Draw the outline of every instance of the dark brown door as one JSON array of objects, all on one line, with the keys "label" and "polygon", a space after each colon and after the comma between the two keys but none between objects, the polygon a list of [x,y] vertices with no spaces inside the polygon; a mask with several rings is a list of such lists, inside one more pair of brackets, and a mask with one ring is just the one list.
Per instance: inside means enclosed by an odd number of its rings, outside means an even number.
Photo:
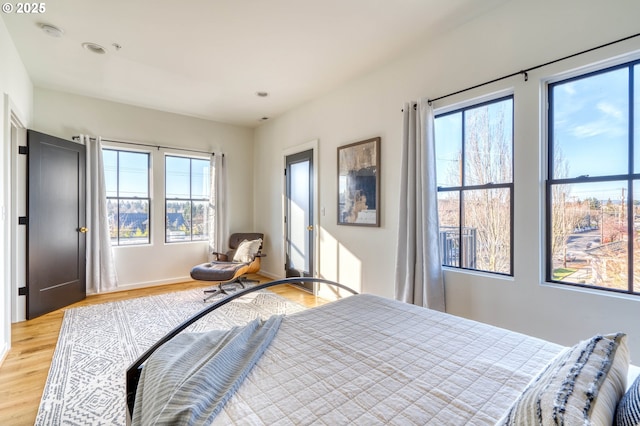
[{"label": "dark brown door", "polygon": [[86,237],[85,218],[86,214],[85,197],[85,146],[76,143],[29,130],[27,134],[28,149],[27,264],[27,318],[31,319],[86,298],[85,273],[85,251]]}]

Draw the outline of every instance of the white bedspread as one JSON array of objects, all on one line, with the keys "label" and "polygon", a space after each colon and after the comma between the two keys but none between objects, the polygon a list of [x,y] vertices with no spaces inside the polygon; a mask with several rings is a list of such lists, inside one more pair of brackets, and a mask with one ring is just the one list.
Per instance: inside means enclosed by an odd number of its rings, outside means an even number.
[{"label": "white bedspread", "polygon": [[216,424],[264,424],[269,425],[342,424],[461,425],[494,424],[531,379],[563,348],[559,345],[469,320],[370,295],[357,295],[286,317],[276,337],[238,390],[215,420]]}]

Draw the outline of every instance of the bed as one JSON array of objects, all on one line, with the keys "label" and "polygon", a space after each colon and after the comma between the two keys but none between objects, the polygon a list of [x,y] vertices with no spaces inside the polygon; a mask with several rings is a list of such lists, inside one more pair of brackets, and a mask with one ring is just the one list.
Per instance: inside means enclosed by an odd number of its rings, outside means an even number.
[{"label": "bed", "polygon": [[[220,344],[247,332],[246,328],[233,330],[234,335],[216,333],[191,336],[179,332],[214,309],[246,293],[292,281],[284,279],[246,289],[208,307],[175,329],[142,356],[127,370],[127,406],[135,424],[239,424],[292,425],[317,424],[392,424],[477,425],[541,423],[578,424],[612,424],[618,406],[625,398],[633,415],[638,398],[627,391],[629,359],[625,335],[621,333],[594,337],[568,348],[539,339],[455,316],[367,294],[356,294],[325,305],[287,316],[262,321],[249,331],[261,339],[256,344],[242,340],[242,348],[250,347],[246,357]],[[322,282],[345,289],[343,285],[309,277],[309,281]],[[237,366],[227,364],[241,364],[221,385],[222,377]],[[190,338],[205,342],[199,350]]]}]

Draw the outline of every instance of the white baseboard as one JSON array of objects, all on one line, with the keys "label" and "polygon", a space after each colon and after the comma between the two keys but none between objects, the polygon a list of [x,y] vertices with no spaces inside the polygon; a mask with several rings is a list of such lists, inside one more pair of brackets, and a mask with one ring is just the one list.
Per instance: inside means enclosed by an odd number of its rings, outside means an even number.
[{"label": "white baseboard", "polygon": [[121,291],[128,290],[165,285],[180,283],[189,282],[195,281],[189,276],[179,277],[168,279],[159,280],[128,284],[120,285],[116,288],[111,290],[99,293],[91,293],[94,294],[103,294]]},{"label": "white baseboard", "polygon": [[285,277],[281,274],[275,274],[261,269],[259,272],[259,275],[262,275],[272,279],[275,280],[284,278]]},{"label": "white baseboard", "polygon": [[[196,281],[189,276],[179,277],[168,279],[159,280],[128,284],[120,285],[114,289],[99,293],[90,293],[93,294],[105,294],[114,292],[138,289],[157,286],[174,284],[178,283],[191,282]],[[258,274],[262,275],[273,280],[281,279],[285,277],[281,274],[275,274],[264,270],[260,270]]]},{"label": "white baseboard", "polygon": [[0,367],[8,354],[10,347],[8,343],[6,342],[1,342],[0,351]]}]

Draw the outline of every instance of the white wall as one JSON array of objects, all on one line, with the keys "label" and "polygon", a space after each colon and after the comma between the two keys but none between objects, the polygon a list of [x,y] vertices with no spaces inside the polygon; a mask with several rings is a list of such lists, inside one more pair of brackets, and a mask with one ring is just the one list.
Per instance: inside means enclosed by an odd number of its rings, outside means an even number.
[{"label": "white wall", "polygon": [[10,159],[11,139],[11,114],[17,115],[22,122],[27,126],[31,117],[33,102],[33,87],[20,58],[10,37],[4,23],[0,17],[0,94],[2,98],[0,102],[0,138],[2,142],[0,146],[0,279],[0,363],[6,354],[10,346],[11,338],[10,334],[11,294],[11,274],[10,267],[13,258],[9,238],[13,221],[11,214],[11,163]]},{"label": "white wall", "polygon": [[[281,186],[271,184],[281,180],[282,152],[312,139],[319,139],[320,206],[327,213],[319,218],[320,274],[328,279],[337,279],[364,292],[393,297],[395,255],[397,235],[400,152],[398,148],[402,131],[402,103],[422,97],[433,98],[523,69],[637,33],[640,2],[633,0],[591,0],[535,1],[513,0],[453,31],[420,43],[393,62],[326,95],[266,123],[255,131],[255,226],[273,235],[282,235]],[[544,136],[541,107],[544,80],[566,71],[624,53],[640,51],[639,38],[531,72],[528,83],[517,77],[435,103],[436,109],[503,89],[515,94],[515,240],[514,278],[507,278],[449,270],[445,272],[447,312],[523,332],[563,344],[571,344],[598,332],[624,331],[629,334],[634,363],[640,362],[640,298],[544,284],[542,279],[543,225],[543,202],[541,197],[544,179],[543,156]],[[337,195],[336,150],[339,146],[375,136],[382,136],[381,173],[382,224],[380,228],[336,226]],[[268,248],[269,256],[263,260],[263,269],[281,277],[284,262],[282,240],[272,239]]]},{"label": "white wall", "polygon": [[[253,231],[253,199],[250,189],[253,183],[253,130],[199,119],[54,91],[36,88],[33,129],[45,133],[67,139],[80,134],[95,135],[114,139],[224,153],[228,168],[229,192],[230,231]],[[164,154],[172,150],[146,149],[152,154],[152,244],[143,246],[115,247],[114,252],[120,287],[170,283],[188,280],[191,267],[207,260],[207,244],[203,242],[165,244],[164,239]],[[144,148],[123,144],[123,149],[138,150]]]}]

